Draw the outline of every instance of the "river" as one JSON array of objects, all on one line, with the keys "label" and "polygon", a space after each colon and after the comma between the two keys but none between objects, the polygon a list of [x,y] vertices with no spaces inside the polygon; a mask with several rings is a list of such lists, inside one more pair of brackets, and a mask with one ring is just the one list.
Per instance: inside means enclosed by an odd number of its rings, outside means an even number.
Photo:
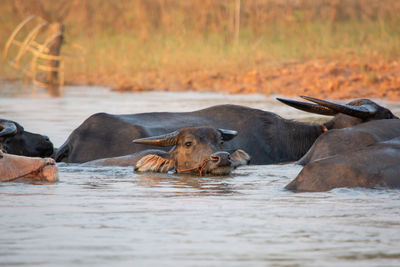
[{"label": "river", "polygon": [[[128,167],[83,168],[75,164],[59,164],[59,182],[54,184],[26,183],[4,183],[0,185],[0,265],[59,266],[288,266],[400,266],[400,190],[347,189],[343,188],[321,193],[293,193],[283,189],[300,171],[302,167],[292,164],[240,167],[227,177],[203,177],[169,174],[136,174]],[[234,103],[275,112],[286,118],[308,121],[322,120],[323,116],[317,116],[292,109],[271,98],[260,95],[231,95],[208,93],[178,93],[156,92],[115,94],[102,87],[67,86],[64,97],[53,99],[39,92],[35,94],[20,92],[11,86],[4,86],[0,95],[0,117],[17,121],[27,130],[48,135],[56,147],[60,146],[72,131],[94,112],[106,112],[118,114],[157,111],[190,111],[218,104]],[[400,116],[400,103],[376,101],[389,107]]]}]

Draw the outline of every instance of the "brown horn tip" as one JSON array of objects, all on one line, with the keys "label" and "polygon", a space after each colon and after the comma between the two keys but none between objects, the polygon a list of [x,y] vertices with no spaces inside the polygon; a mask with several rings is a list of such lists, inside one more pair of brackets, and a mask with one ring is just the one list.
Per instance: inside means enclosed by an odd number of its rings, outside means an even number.
[{"label": "brown horn tip", "polygon": [[305,102],[302,102],[294,100],[279,98],[275,98],[279,101],[287,105],[295,108],[301,110],[308,112],[322,115],[333,116],[337,114],[338,112],[324,106],[319,105]]},{"label": "brown horn tip", "polygon": [[168,146],[172,146],[177,144],[179,132],[177,131],[174,132],[158,136],[143,138],[133,140],[132,142],[139,144],[143,144],[148,145],[165,147]]}]

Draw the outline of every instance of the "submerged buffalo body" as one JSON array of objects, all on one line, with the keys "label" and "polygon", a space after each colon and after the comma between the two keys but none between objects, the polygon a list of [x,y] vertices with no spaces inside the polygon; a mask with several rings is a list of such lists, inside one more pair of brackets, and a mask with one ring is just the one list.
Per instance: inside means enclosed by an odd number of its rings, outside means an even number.
[{"label": "submerged buffalo body", "polygon": [[[123,115],[114,115],[103,113],[99,113],[91,116],[71,134],[67,140],[57,151],[55,157],[56,161],[75,163],[81,163],[97,159],[113,157],[131,154],[148,149],[148,146],[131,142],[131,140],[166,134],[181,128],[191,127],[210,126],[217,128],[230,129],[238,132],[237,137],[230,141],[225,142],[222,146],[224,151],[233,152],[238,149],[242,149],[251,155],[253,165],[295,160],[302,156],[311,145],[313,141],[305,141],[303,146],[297,149],[289,144],[284,140],[300,138],[304,135],[313,135],[315,140],[322,131],[320,126],[301,123],[297,124],[283,119],[276,114],[246,107],[233,105],[220,105],[193,112],[171,113],[166,112]],[[303,129],[308,128],[297,135],[291,130],[293,126]]]},{"label": "submerged buffalo body", "polygon": [[0,119],[0,148],[10,154],[20,155],[32,157],[47,157],[53,155],[53,145],[50,141],[48,137],[38,134],[32,133],[25,131],[23,127],[17,123],[9,120]]},{"label": "submerged buffalo body", "polygon": [[316,192],[327,191],[335,188],[346,187],[352,188],[357,187],[373,188],[382,186],[392,188],[400,188],[400,137],[388,141],[376,143],[358,150],[346,153],[338,154],[334,156],[321,159],[308,163],[294,180],[285,187],[286,189],[297,192]]},{"label": "submerged buffalo body", "polygon": [[162,147],[168,147],[173,146],[171,150],[167,152],[162,150],[146,150],[126,156],[102,159],[89,162],[83,165],[89,166],[108,165],[133,166],[136,171],[167,172],[172,171],[180,173],[192,173],[222,175],[228,174],[234,168],[238,166],[247,164],[250,159],[247,153],[241,150],[237,150],[231,154],[223,150],[222,144],[232,139],[237,135],[236,131],[221,129],[217,129],[210,127],[187,127],[164,135],[133,140],[138,144]]},{"label": "submerged buffalo body", "polygon": [[278,100],[299,109],[320,114],[335,116],[333,119],[321,125],[287,120],[274,113],[237,105],[220,105],[192,112],[171,113],[163,112],[122,115],[115,115],[100,113],[91,116],[85,121],[69,136],[67,140],[57,151],[55,155],[56,161],[75,163],[81,163],[97,159],[121,156],[135,153],[148,149],[144,144],[131,143],[131,139],[137,139],[160,135],[175,131],[180,128],[204,126],[205,125],[217,128],[231,129],[237,131],[238,135],[235,139],[226,142],[222,145],[224,151],[233,152],[239,149],[246,151],[251,157],[251,164],[270,164],[297,160],[304,155],[316,139],[327,130],[347,127],[371,120],[395,117],[390,111],[369,100],[358,100],[345,105],[320,100],[313,98],[305,97],[306,99],[318,103],[314,104],[282,99]]},{"label": "submerged buffalo body", "polygon": [[351,127],[343,129],[336,129],[329,131],[317,138],[317,139],[310,149],[297,163],[301,165],[305,165],[313,161],[324,158],[357,150],[372,144],[389,140],[394,138],[400,136],[400,119],[390,119],[388,120],[376,120],[364,123]]},{"label": "submerged buffalo body", "polygon": [[50,158],[37,158],[30,157],[13,155],[4,153],[0,150],[0,182],[17,181],[29,181],[34,180],[50,182],[54,182],[58,180],[57,171],[57,167],[54,160]]}]

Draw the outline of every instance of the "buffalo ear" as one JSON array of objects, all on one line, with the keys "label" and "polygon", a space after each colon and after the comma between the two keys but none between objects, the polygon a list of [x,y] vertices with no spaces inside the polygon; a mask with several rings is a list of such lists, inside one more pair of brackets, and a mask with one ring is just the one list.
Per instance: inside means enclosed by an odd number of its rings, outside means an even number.
[{"label": "buffalo ear", "polygon": [[3,136],[7,136],[16,134],[18,130],[16,125],[14,122],[1,119],[0,120],[0,137]]},{"label": "buffalo ear", "polygon": [[250,161],[251,158],[249,154],[248,154],[244,151],[240,149],[239,149],[232,153],[231,154],[232,162],[234,167],[245,165],[248,165]]},{"label": "buffalo ear", "polygon": [[135,171],[144,172],[160,172],[165,173],[173,169],[174,165],[172,160],[166,159],[158,155],[153,154],[149,154],[141,158],[135,165],[134,169]]},{"label": "buffalo ear", "polygon": [[222,140],[227,141],[231,140],[232,139],[236,136],[237,136],[238,132],[233,130],[219,129],[217,130],[221,133],[222,139]]}]

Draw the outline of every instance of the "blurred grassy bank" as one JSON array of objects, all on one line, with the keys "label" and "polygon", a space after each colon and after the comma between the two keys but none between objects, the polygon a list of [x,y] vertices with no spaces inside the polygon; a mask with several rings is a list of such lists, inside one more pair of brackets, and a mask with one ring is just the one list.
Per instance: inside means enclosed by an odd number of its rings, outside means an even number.
[{"label": "blurred grassy bank", "polygon": [[[0,8],[0,46],[4,47],[5,42],[15,26],[29,14],[37,14],[50,21],[64,22],[66,29],[64,51],[68,50],[69,43],[78,43],[87,49],[84,63],[77,61],[66,61],[66,83],[107,84],[118,90],[207,90],[235,92],[295,94],[304,93],[322,94],[339,98],[352,96],[351,89],[357,88],[357,95],[400,98],[399,62],[400,50],[400,0],[340,0],[334,1],[290,0],[286,1],[270,0],[220,0],[194,0],[190,1],[168,0],[107,1],[103,0],[84,1],[72,0],[67,1],[33,0],[4,0]],[[14,78],[15,74],[3,61],[0,75],[4,78]]]}]

